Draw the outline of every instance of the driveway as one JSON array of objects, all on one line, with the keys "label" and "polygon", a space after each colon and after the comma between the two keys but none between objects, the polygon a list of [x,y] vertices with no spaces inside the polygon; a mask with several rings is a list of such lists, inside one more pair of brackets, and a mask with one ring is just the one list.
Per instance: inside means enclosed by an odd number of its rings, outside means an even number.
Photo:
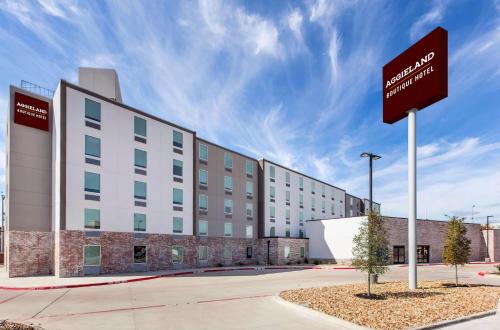
[{"label": "driveway", "polygon": [[[351,270],[313,269],[301,270],[240,271],[156,279],[147,281],[98,287],[36,291],[0,291],[0,319],[8,319],[37,324],[48,329],[302,329],[343,329],[342,325],[336,324],[326,317],[319,317],[314,313],[299,313],[294,309],[277,301],[275,296],[282,290],[309,287],[344,284],[365,281],[364,274]],[[454,273],[450,268],[443,266],[419,267],[419,279],[454,279]],[[461,270],[461,278],[471,281],[500,285],[500,280],[477,276],[477,271],[486,269],[484,265],[470,265]],[[407,268],[394,266],[389,273],[382,277],[382,281],[406,280]]]}]

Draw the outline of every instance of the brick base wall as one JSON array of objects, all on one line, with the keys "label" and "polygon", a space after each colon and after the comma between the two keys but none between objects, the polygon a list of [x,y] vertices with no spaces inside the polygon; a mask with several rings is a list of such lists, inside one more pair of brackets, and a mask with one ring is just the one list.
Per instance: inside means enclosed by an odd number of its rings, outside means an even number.
[{"label": "brick base wall", "polygon": [[[233,265],[256,264],[263,259],[260,254],[258,240],[254,239],[214,237],[181,236],[161,234],[139,234],[119,232],[96,232],[97,237],[92,237],[83,231],[59,231],[59,251],[57,267],[57,273],[60,277],[83,276],[88,271],[88,267],[83,267],[83,245],[101,245],[101,265],[97,268],[97,273],[126,273],[138,271],[151,271],[183,268],[210,267],[225,265]],[[146,264],[133,264],[133,246],[146,246],[147,252]],[[184,247],[183,263],[172,263],[172,246],[180,246]],[[208,246],[208,260],[202,262],[198,258],[198,246]],[[231,246],[232,259],[223,259],[224,246]],[[247,247],[252,247],[252,257],[247,259]]]},{"label": "brick base wall", "polygon": [[6,232],[6,264],[9,277],[44,275],[49,275],[53,274],[53,232],[35,232],[13,231]]},{"label": "brick base wall", "polygon": [[[273,265],[282,265],[289,264],[304,263],[308,256],[308,239],[292,238],[264,238],[259,240],[259,246],[262,256],[261,262],[267,264],[268,252],[268,240],[269,242],[269,263]],[[290,247],[290,252],[289,257],[285,259],[285,247]],[[300,248],[304,246],[304,257],[300,257]]]},{"label": "brick base wall", "polygon": [[[447,226],[447,222],[439,221],[417,220],[417,245],[430,245],[429,263],[441,263],[444,249],[444,241],[446,236]],[[408,263],[408,224],[407,219],[384,217],[386,223],[386,227],[390,248],[390,254],[392,258],[392,247],[396,245],[405,246],[405,259]],[[485,242],[479,224],[465,224],[467,231],[467,236],[471,241],[471,254],[468,261],[484,261]]]}]

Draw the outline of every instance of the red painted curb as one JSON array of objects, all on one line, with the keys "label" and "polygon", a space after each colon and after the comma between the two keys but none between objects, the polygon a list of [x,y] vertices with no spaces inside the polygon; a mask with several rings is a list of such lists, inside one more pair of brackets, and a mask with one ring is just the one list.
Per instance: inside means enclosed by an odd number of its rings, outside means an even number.
[{"label": "red painted curb", "polygon": [[482,271],[477,273],[479,274],[477,275],[481,276],[485,276],[486,273]]},{"label": "red painted curb", "polygon": [[356,268],[352,267],[334,267],[333,270],[356,270]]},{"label": "red painted curb", "polygon": [[[129,283],[144,281],[167,277],[172,277],[186,275],[192,275],[199,272],[195,271],[182,271],[176,273],[156,275],[130,279],[113,281],[90,283],[75,284],[29,287],[16,287],[0,286],[0,290],[19,291],[34,291],[41,290],[64,289],[80,288],[87,287],[111,285]],[[241,267],[243,268],[200,269],[199,273],[223,272],[232,271],[257,270],[261,267]],[[279,269],[322,269],[321,267],[315,266],[284,267],[279,266],[275,267],[263,267],[261,268],[266,270]]]}]

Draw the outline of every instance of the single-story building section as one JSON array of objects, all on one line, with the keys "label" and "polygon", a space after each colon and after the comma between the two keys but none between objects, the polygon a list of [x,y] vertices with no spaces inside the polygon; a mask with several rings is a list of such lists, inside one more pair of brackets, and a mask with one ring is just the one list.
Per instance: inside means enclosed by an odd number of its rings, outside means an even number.
[{"label": "single-story building section", "polygon": [[[348,263],[352,260],[353,237],[357,234],[362,221],[366,219],[366,215],[357,217],[318,220],[310,220],[306,222],[306,230],[309,241],[309,260],[319,260],[327,262]],[[427,220],[417,220],[417,263],[441,263],[442,259],[447,226],[447,221]],[[385,222],[391,257],[394,264],[408,264],[408,223],[406,218],[402,218],[383,216]],[[481,224],[465,223],[468,237],[471,241],[471,252],[469,261],[483,261],[487,258],[486,247],[486,231],[481,229]],[[500,229],[490,230],[489,258],[493,261],[500,261]]]}]

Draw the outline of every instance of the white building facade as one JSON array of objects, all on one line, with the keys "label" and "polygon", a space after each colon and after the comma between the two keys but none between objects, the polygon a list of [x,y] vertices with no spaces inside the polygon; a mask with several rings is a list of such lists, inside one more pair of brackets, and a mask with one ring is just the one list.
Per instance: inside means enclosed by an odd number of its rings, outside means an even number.
[{"label": "white building facade", "polygon": [[264,159],[259,161],[262,173],[260,184],[263,194],[261,206],[261,237],[293,237],[297,238],[306,237],[305,224],[306,220],[344,217],[345,190],[287,168]]}]

